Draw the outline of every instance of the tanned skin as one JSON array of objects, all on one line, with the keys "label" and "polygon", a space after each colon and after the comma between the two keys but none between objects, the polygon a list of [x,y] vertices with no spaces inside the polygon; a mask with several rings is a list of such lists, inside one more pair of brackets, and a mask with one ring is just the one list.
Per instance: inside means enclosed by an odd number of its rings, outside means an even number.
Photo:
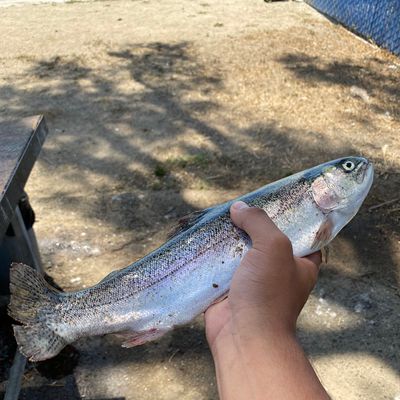
[{"label": "tanned skin", "polygon": [[230,209],[232,221],[249,235],[252,241],[252,247],[246,255],[234,275],[228,297],[221,302],[211,306],[205,313],[206,333],[214,360],[220,400],[329,400],[330,398],[318,378],[296,337],[296,324],[298,316],[316,282],[321,258],[319,252],[303,258],[295,257],[289,240],[262,210],[249,207],[243,202],[234,203]]}]

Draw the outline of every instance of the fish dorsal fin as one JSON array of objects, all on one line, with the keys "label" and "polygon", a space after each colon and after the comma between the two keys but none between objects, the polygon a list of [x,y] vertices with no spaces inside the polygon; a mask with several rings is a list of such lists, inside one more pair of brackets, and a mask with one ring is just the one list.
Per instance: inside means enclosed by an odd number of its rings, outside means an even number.
[{"label": "fish dorsal fin", "polygon": [[211,210],[211,208],[207,208],[207,209],[196,211],[189,214],[183,217],[179,220],[177,226],[176,226],[172,229],[168,235],[168,239],[170,239],[187,230],[193,226],[198,222],[202,219],[201,218]]}]

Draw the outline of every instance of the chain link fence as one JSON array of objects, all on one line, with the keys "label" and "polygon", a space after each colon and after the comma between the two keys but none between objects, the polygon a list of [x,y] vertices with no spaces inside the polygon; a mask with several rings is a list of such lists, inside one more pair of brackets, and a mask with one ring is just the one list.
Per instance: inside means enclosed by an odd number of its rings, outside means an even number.
[{"label": "chain link fence", "polygon": [[339,22],[356,33],[368,39],[400,56],[400,0],[306,0],[306,2],[324,14]]}]

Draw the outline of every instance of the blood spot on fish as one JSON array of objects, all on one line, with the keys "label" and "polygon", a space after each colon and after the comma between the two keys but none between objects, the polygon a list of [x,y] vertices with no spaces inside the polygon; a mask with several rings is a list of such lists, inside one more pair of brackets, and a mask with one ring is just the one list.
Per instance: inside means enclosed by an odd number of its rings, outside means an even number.
[{"label": "blood spot on fish", "polygon": [[213,288],[217,288],[220,286],[218,284],[214,283],[213,282],[213,286],[212,284]]}]

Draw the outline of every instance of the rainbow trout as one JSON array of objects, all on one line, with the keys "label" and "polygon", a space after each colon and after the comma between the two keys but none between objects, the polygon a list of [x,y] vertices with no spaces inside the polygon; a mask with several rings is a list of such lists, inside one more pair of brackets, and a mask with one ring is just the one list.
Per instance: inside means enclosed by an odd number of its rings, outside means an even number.
[{"label": "rainbow trout", "polygon": [[[11,299],[8,313],[23,325],[14,325],[14,332],[21,352],[33,361],[48,359],[59,353],[64,346],[86,336],[121,332],[125,338],[124,347],[136,346],[160,337],[168,331],[191,320],[228,292],[232,276],[251,244],[249,237],[232,223],[229,214],[229,209],[233,201],[197,212],[181,221],[180,226],[170,240],[148,255],[123,269],[111,273],[95,286],[75,292],[62,293],[51,287],[29,266],[15,263],[11,270]],[[366,159],[359,157],[347,157],[320,165],[267,185],[237,199],[264,210],[281,230],[290,238],[295,256],[305,256],[326,246],[355,215],[367,195],[373,180],[373,167]]]}]

